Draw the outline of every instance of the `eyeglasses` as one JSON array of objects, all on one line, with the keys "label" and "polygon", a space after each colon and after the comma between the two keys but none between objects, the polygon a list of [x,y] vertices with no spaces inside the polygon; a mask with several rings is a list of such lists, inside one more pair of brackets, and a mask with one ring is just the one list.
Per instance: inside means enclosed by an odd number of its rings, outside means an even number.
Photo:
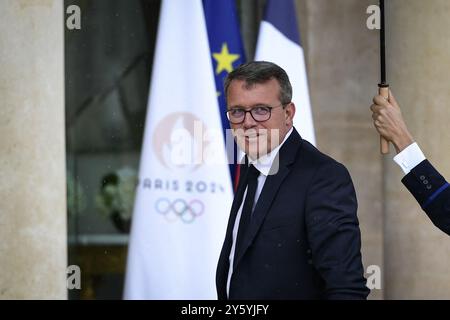
[{"label": "eyeglasses", "polygon": [[248,111],[256,122],[263,122],[269,120],[271,116],[272,109],[280,107],[283,107],[287,104],[281,104],[273,107],[264,105],[258,105],[253,107],[249,110],[242,108],[234,108],[227,110],[227,117],[229,121],[233,124],[240,124],[244,122],[247,113]]}]

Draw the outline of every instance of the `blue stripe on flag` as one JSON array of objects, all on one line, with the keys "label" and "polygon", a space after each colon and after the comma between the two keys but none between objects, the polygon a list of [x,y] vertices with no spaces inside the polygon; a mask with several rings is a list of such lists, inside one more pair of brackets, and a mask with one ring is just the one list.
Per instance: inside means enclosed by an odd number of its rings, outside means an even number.
[{"label": "blue stripe on flag", "polygon": [[301,46],[301,40],[297,26],[296,12],[296,8],[292,0],[268,0],[266,5],[266,9],[265,13],[264,20],[270,23],[288,38]]}]

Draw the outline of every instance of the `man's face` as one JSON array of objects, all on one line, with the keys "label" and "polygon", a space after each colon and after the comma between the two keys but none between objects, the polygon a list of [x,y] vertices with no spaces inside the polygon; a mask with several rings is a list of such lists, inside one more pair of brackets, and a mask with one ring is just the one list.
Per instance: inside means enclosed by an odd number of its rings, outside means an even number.
[{"label": "man's face", "polygon": [[279,98],[280,91],[280,87],[276,79],[272,79],[264,83],[247,86],[244,80],[233,80],[228,87],[227,98],[227,109],[231,110],[236,108],[249,110],[260,108],[263,106],[271,108],[269,120],[259,122],[255,120],[249,112],[245,113],[245,117],[243,122],[239,124],[233,124],[230,120],[230,125],[234,132],[237,144],[251,159],[256,159],[268,153],[280,144],[292,126],[295,109],[295,105],[291,102],[283,107]]}]

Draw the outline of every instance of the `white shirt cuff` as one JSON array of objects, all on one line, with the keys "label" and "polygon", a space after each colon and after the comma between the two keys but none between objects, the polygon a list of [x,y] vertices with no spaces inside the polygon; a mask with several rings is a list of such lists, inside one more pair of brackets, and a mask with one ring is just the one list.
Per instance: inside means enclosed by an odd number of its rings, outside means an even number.
[{"label": "white shirt cuff", "polygon": [[419,147],[417,143],[414,142],[394,157],[393,160],[401,167],[405,174],[405,175],[409,173],[413,168],[426,159],[423,153]]}]

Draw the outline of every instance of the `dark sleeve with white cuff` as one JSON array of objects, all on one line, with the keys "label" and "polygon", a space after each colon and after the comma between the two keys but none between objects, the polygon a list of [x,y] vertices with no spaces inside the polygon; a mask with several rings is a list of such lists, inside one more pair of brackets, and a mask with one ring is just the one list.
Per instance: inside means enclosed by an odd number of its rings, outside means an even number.
[{"label": "dark sleeve with white cuff", "polygon": [[435,225],[444,232],[450,235],[450,185],[445,179],[431,164],[428,160],[424,160],[410,171],[402,180],[402,182],[415,198]]}]

